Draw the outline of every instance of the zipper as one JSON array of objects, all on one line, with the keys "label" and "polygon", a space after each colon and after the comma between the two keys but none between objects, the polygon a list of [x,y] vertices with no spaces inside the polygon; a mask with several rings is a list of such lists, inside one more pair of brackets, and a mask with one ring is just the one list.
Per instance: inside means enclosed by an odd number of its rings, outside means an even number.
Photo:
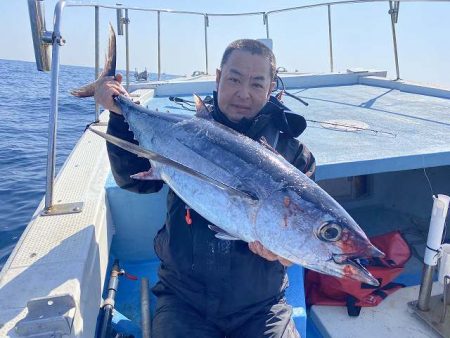
[{"label": "zipper", "polygon": [[194,270],[195,266],[194,261],[194,242],[192,226],[191,210],[193,210],[187,205],[185,205],[185,209],[186,211],[185,215],[185,219],[187,226],[188,226],[191,239],[191,247],[192,245],[191,252],[191,270]]}]

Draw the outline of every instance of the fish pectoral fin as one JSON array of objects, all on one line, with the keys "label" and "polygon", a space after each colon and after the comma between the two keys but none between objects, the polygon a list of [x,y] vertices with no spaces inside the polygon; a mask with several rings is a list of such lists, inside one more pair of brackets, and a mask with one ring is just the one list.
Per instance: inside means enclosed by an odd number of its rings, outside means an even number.
[{"label": "fish pectoral fin", "polygon": [[155,170],[152,168],[151,168],[147,171],[145,171],[130,175],[130,178],[140,180],[162,180],[161,176],[160,175],[157,170]]},{"label": "fish pectoral fin", "polygon": [[230,234],[221,228],[217,226],[210,224],[208,224],[208,228],[213,231],[216,232],[215,237],[219,239],[226,240],[240,240],[240,239]]},{"label": "fish pectoral fin", "polygon": [[197,94],[193,94],[195,104],[196,112],[195,116],[200,118],[211,119],[210,108],[209,110],[207,106],[204,102]]},{"label": "fish pectoral fin", "polygon": [[90,97],[94,96],[95,93],[95,89],[97,81],[94,82],[76,89],[71,90],[71,95],[78,97]]},{"label": "fish pectoral fin", "polygon": [[140,157],[146,158],[153,161],[170,166],[187,174],[200,179],[208,183],[216,186],[227,191],[232,194],[253,202],[259,200],[257,196],[235,188],[208,176],[184,165],[183,164],[151,151],[143,148],[140,146],[135,144],[97,130],[91,126],[87,129],[104,138],[106,141],[111,143]]}]

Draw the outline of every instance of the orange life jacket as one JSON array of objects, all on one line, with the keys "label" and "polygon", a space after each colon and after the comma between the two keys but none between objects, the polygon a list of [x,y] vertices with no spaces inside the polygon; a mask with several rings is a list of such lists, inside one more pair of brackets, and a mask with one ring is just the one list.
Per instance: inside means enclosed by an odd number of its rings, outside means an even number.
[{"label": "orange life jacket", "polygon": [[370,241],[386,255],[384,258],[371,258],[367,260],[366,268],[373,276],[379,280],[380,285],[376,287],[350,279],[344,279],[322,274],[312,271],[307,271],[305,281],[306,299],[307,305],[324,305],[347,306],[349,316],[358,316],[362,307],[369,307],[378,305],[382,300],[395,291],[405,286],[401,284],[392,282],[403,270],[404,266],[411,256],[411,250],[399,231],[395,231],[385,234],[370,238]]}]

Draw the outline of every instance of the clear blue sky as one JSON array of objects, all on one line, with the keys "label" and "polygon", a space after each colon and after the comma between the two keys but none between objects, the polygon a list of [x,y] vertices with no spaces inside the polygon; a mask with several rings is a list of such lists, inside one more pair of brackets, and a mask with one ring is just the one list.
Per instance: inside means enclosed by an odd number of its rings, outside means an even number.
[{"label": "clear blue sky", "polygon": [[[400,5],[399,21],[397,27],[401,78],[450,87],[450,2],[444,3],[432,2],[406,3]],[[387,3],[343,5],[332,8],[332,17],[335,70],[340,71],[355,67],[388,70],[388,76],[395,76],[391,29]],[[270,32],[279,66],[303,72],[325,72],[329,69],[327,14],[326,7],[273,15],[269,18]],[[161,20],[162,48],[162,72],[189,75],[195,70],[205,70],[204,54],[203,17],[187,15],[162,14]],[[30,31],[27,0],[4,1],[0,2],[0,24],[0,58],[33,61],[34,57]],[[64,10],[62,33],[68,44],[61,49],[61,64],[94,66],[94,10],[90,8],[70,8]],[[263,11],[315,3],[320,1],[280,0],[276,1],[258,0],[241,1],[237,0],[216,1],[208,0],[185,1],[179,0],[162,0],[142,1],[122,0],[123,4],[136,7],[177,9],[213,13],[231,13],[253,11]],[[208,31],[209,69],[211,74],[219,62],[221,54],[228,43],[237,38],[265,38],[265,29],[261,16],[231,18],[211,17]],[[131,54],[130,68],[147,68],[155,73],[157,56],[156,14],[131,12],[130,38]],[[100,15],[102,63],[107,37],[107,25],[110,20],[115,25],[115,11],[103,9]],[[125,69],[125,45],[123,36],[118,39],[118,68]],[[45,0],[47,29],[51,29],[55,0]],[[104,1],[105,4],[114,4],[118,1]]]}]

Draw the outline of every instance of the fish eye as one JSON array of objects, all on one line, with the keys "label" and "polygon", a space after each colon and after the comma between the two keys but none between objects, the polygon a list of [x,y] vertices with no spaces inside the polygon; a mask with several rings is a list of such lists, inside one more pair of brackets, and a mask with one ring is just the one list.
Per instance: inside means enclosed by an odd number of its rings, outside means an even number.
[{"label": "fish eye", "polygon": [[319,238],[325,241],[332,242],[338,241],[341,238],[342,234],[342,226],[338,224],[329,222],[323,224],[319,230]]}]

